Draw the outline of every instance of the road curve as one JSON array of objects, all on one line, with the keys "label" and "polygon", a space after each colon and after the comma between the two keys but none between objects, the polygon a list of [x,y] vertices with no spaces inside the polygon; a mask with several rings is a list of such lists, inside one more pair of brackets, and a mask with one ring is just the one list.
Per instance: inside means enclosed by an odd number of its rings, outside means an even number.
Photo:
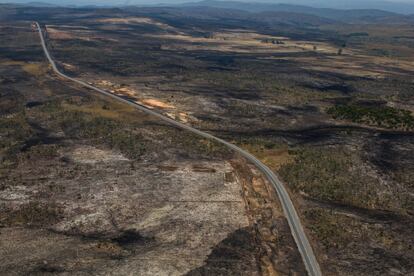
[{"label": "road curve", "polygon": [[309,275],[314,276],[321,276],[322,274],[316,257],[304,231],[298,215],[287,191],[284,185],[274,173],[264,164],[254,156],[240,148],[232,144],[210,134],[206,133],[174,120],[135,102],[129,101],[109,92],[93,86],[83,81],[70,77],[59,71],[47,48],[41,27],[38,22],[34,22],[38,30],[43,50],[55,73],[61,77],[98,92],[119,101],[134,107],[148,114],[150,114],[170,124],[198,135],[205,138],[216,141],[235,151],[244,157],[256,166],[267,178],[277,192],[278,196],[283,208],[284,213],[288,221],[291,231]]}]

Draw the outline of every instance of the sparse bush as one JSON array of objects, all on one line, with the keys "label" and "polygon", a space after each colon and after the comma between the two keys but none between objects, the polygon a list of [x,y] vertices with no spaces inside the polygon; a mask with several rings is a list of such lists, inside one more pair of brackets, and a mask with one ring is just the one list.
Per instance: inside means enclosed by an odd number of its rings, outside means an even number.
[{"label": "sparse bush", "polygon": [[53,203],[30,202],[21,206],[16,210],[6,210],[0,221],[0,224],[11,226],[48,226],[59,221],[63,215],[63,208]]},{"label": "sparse bush", "polygon": [[361,165],[362,161],[357,154],[344,148],[318,149],[301,148],[295,151],[295,161],[282,166],[279,172],[283,178],[294,191],[304,193],[311,198],[327,202],[332,202],[365,208],[395,209],[400,208],[400,201],[395,199],[399,196],[390,191],[385,191],[386,188],[380,185],[379,181],[375,177],[368,175]]},{"label": "sparse bush", "polygon": [[342,228],[339,224],[341,222],[339,218],[334,214],[324,210],[320,209],[309,209],[304,212],[306,219],[310,221],[308,228],[316,235],[321,244],[328,248],[335,248],[342,249],[352,240],[352,236]]},{"label": "sparse bush", "polygon": [[99,143],[108,145],[112,148],[117,149],[126,155],[133,158],[138,158],[145,152],[146,146],[146,140],[140,135],[134,132],[131,126],[124,125],[118,121],[112,119],[101,117],[95,117],[87,113],[76,111],[67,111],[59,114],[58,120],[61,127],[69,136],[86,139],[91,139]]},{"label": "sparse bush", "polygon": [[340,119],[349,120],[355,123],[359,123],[382,127],[390,128],[395,129],[412,130],[414,127],[414,118],[409,111],[405,110],[398,109],[390,107],[380,106],[361,106],[353,104],[348,105],[339,105],[328,109],[327,113],[331,115],[336,119]]}]

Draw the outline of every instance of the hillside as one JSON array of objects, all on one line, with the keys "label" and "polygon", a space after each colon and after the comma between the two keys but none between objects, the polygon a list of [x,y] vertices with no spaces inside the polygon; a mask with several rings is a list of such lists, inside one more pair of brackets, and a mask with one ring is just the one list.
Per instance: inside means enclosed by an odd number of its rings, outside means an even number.
[{"label": "hillside", "polygon": [[356,9],[346,10],[327,8],[316,8],[308,6],[285,4],[254,3],[227,1],[221,1],[208,0],[204,1],[183,4],[184,7],[206,6],[210,7],[241,10],[258,13],[265,12],[282,12],[311,15],[349,23],[356,22],[369,22],[376,21],[387,18],[401,19],[405,17],[403,15],[376,9]]}]

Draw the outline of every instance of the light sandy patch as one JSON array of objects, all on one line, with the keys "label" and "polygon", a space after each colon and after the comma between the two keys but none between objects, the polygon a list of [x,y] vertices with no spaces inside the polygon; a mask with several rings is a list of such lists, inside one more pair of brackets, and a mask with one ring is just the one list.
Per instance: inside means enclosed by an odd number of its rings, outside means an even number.
[{"label": "light sandy patch", "polygon": [[174,113],[170,112],[166,112],[165,115],[171,118],[171,119],[180,121],[184,123],[188,123],[190,118],[189,114],[184,112],[180,112]]},{"label": "light sandy patch", "polygon": [[94,228],[94,231],[103,232],[110,227],[110,223],[107,218],[107,214],[98,212],[96,213],[87,214],[83,215],[79,215],[75,217],[70,221],[64,221],[57,224],[53,226],[53,230],[60,232],[65,232],[69,231],[74,228],[78,229],[85,234],[88,234],[89,229]]},{"label": "light sandy patch", "polygon": [[8,188],[1,191],[0,192],[0,201],[21,201],[20,204],[24,203],[25,201],[29,199],[32,192],[28,187],[17,185],[19,186],[8,187]]},{"label": "light sandy patch", "polygon": [[141,101],[144,105],[147,105],[153,107],[165,109],[172,109],[176,108],[174,106],[161,101],[156,99],[145,99]]},{"label": "light sandy patch", "polygon": [[135,90],[129,87],[118,85],[120,84],[116,84],[108,80],[101,80],[97,82],[96,83],[97,86],[108,90],[112,93],[123,96],[127,96],[136,99],[137,93]]},{"label": "light sandy patch", "polygon": [[227,40],[231,39],[236,40],[257,40],[261,41],[267,39],[273,39],[273,40],[285,42],[289,40],[289,38],[280,36],[272,36],[259,34],[255,32],[251,31],[235,30],[228,29],[223,32],[213,32],[210,38],[221,40]]},{"label": "light sandy patch", "polygon": [[80,163],[85,164],[90,164],[110,162],[125,161],[129,160],[121,154],[110,150],[104,150],[89,146],[80,146],[73,150],[69,156],[73,160]]},{"label": "light sandy patch", "polygon": [[112,18],[100,19],[96,21],[99,22],[104,23],[123,24],[161,24],[149,18],[143,17],[128,17],[126,18]]},{"label": "light sandy patch", "polygon": [[61,26],[46,25],[46,29],[47,33],[48,34],[50,39],[61,40],[68,40],[77,39],[87,41],[94,41],[101,40],[114,42],[118,41],[115,39],[97,35],[94,31],[82,28],[78,29],[72,28],[65,28]]},{"label": "light sandy patch", "polygon": [[189,120],[189,115],[187,113],[181,112],[177,115],[179,115],[180,122],[181,121],[185,123],[187,123]]},{"label": "light sandy patch", "polygon": [[170,118],[174,120],[176,120],[176,115],[175,114],[170,112],[166,112],[165,115]]},{"label": "light sandy patch", "polygon": [[118,24],[141,24],[154,25],[162,29],[174,31],[178,31],[175,28],[167,24],[154,20],[150,18],[142,17],[128,17],[124,18],[112,18],[100,19],[96,21],[101,23]]},{"label": "light sandy patch", "polygon": [[120,85],[115,84],[109,81],[104,80],[97,83],[99,87],[110,91],[110,92],[120,96],[125,96],[138,100],[137,96],[137,92],[133,89],[129,87],[120,87]]},{"label": "light sandy patch", "polygon": [[64,68],[64,69],[69,70],[74,70],[75,68],[76,67],[72,65],[67,63],[62,63],[62,64]]},{"label": "light sandy patch", "polygon": [[118,95],[119,94],[125,95],[133,97],[136,96],[136,92],[133,89],[125,87],[121,87],[123,88],[115,89],[115,91]]},{"label": "light sandy patch", "polygon": [[[108,90],[112,93],[122,96],[126,96],[133,99],[137,103],[145,106],[151,109],[153,108],[170,109],[175,109],[176,107],[170,104],[164,102],[160,100],[151,98],[147,99],[139,99],[138,94],[135,90],[129,87],[120,87],[120,85],[113,83],[107,80],[102,80],[97,82],[98,86]],[[167,113],[166,115],[176,120],[177,116],[175,113]],[[178,116],[184,119],[185,117],[184,113]]]},{"label": "light sandy patch", "polygon": [[112,81],[105,80],[101,80],[97,82],[97,85],[106,87],[110,87],[114,86],[114,83],[110,82]]},{"label": "light sandy patch", "polygon": [[76,38],[73,34],[67,31],[58,30],[58,29],[48,26],[46,26],[46,31],[49,37],[49,38],[57,40],[70,40]]}]

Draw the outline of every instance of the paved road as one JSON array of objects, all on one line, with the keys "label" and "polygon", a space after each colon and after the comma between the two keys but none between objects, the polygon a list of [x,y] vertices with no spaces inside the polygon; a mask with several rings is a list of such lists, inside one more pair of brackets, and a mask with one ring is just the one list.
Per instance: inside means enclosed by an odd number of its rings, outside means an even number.
[{"label": "paved road", "polygon": [[83,81],[70,77],[59,71],[46,46],[45,40],[40,25],[36,22],[40,37],[43,50],[55,73],[63,78],[74,82],[78,84],[98,92],[119,101],[132,106],[142,111],[152,115],[175,126],[193,133],[205,138],[217,141],[222,144],[240,154],[256,166],[267,178],[276,190],[282,205],[286,217],[290,226],[291,231],[299,250],[309,275],[316,276],[322,275],[319,265],[309,242],[304,231],[297,213],[288,193],[285,188],[283,183],[278,178],[271,170],[254,156],[240,148],[230,143],[210,134],[196,129],[171,119],[155,111],[151,110],[144,106],[131,101],[129,101],[109,92],[93,86]]}]

